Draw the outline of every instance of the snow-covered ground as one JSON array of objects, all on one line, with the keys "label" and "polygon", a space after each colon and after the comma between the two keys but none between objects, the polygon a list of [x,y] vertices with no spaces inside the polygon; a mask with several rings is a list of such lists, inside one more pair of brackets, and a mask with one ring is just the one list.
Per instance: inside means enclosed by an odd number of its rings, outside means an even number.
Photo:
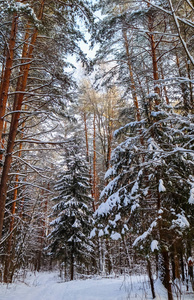
[{"label": "snow-covered ground", "polygon": [[[29,273],[24,282],[18,282],[10,285],[0,284],[0,300],[147,300],[152,299],[147,277],[145,276],[129,276],[123,277],[103,278],[97,277],[92,279],[82,280],[77,280],[69,282],[61,282],[58,273],[48,273]],[[157,300],[167,300],[167,295],[165,290],[158,280],[155,285],[157,294]],[[183,295],[179,298],[175,297],[175,299],[188,300],[194,299],[194,295],[190,293]]]}]

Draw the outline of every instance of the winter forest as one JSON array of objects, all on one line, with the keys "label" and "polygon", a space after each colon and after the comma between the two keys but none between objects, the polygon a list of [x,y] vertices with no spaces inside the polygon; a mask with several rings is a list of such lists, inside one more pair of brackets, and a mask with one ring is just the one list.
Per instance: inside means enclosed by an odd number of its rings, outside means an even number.
[{"label": "winter forest", "polygon": [[[149,293],[139,297],[132,296],[132,282],[127,297],[113,299],[162,299],[167,300],[183,299],[188,300],[193,298],[194,284],[194,107],[194,0],[28,0],[0,0],[0,293],[0,299],[20,299],[1,296],[1,289],[26,279],[29,272],[57,272],[61,283],[84,282],[92,278],[116,278],[146,275]],[[114,300],[105,295],[93,297],[89,295],[78,298],[39,298],[24,298],[34,300],[51,299]],[[163,288],[165,296],[159,293],[156,286]]]}]

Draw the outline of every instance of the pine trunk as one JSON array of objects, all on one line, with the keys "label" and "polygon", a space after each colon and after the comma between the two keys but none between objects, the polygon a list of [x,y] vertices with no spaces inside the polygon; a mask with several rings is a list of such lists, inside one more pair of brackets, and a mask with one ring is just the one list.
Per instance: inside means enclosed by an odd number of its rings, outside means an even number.
[{"label": "pine trunk", "polygon": [[[153,73],[154,83],[155,81],[154,85],[154,89],[155,93],[158,93],[156,94],[160,95],[160,89],[159,89],[157,81],[159,80],[158,67],[157,62],[156,51],[156,47],[154,39],[154,35],[152,34],[150,35],[151,45],[152,57],[153,69]],[[156,101],[156,105],[160,104],[158,103],[160,102]]]},{"label": "pine trunk", "polygon": [[[12,116],[9,135],[4,165],[3,168],[1,181],[0,186],[0,240],[2,236],[2,235],[5,207],[7,192],[7,188],[8,176],[11,164],[12,158],[12,154],[16,137],[18,126],[24,95],[24,93],[26,89],[28,76],[32,58],[32,55],[36,41],[38,33],[38,29],[35,29],[31,39],[31,41],[28,49],[27,58],[26,62],[29,62],[21,69],[21,73],[23,73],[22,80],[20,77],[17,84],[20,85],[19,95],[16,90],[16,95],[14,100],[13,109],[15,111],[16,111]],[[44,4],[45,0],[41,2],[41,7],[39,17],[40,20],[42,17]],[[25,48],[25,43],[24,46]]]},{"label": "pine trunk", "polygon": [[[14,226],[16,210],[16,204],[18,192],[18,188],[19,176],[17,173],[16,175],[13,200],[11,212],[11,217],[9,233],[9,237],[7,243],[6,257],[4,271],[4,282],[6,283],[10,282],[9,274],[9,270],[11,261],[11,253],[15,252],[13,251],[12,250],[12,242]],[[22,143],[20,142],[19,146],[19,150],[18,157],[21,157],[22,149]],[[18,171],[19,173],[19,170]]]},{"label": "pine trunk", "polygon": [[[149,32],[148,35],[150,40],[151,48],[152,64],[153,70],[154,88],[154,92],[160,95],[160,90],[158,86],[159,75],[158,70],[158,65],[157,60],[156,49],[158,45],[158,44],[156,45],[154,37],[154,34],[152,33],[153,29],[153,24],[154,20],[152,15],[149,15],[148,18],[148,28]],[[160,104],[158,100],[155,100],[156,105]],[[150,5],[148,2],[148,7],[150,7]]]},{"label": "pine trunk", "polygon": [[3,133],[1,143],[2,152],[0,152],[0,167],[3,166],[3,154],[5,147],[5,138],[3,136],[5,135],[7,128],[7,122],[4,122],[3,131]]},{"label": "pine trunk", "polygon": [[9,47],[7,53],[6,61],[5,66],[5,70],[3,75],[3,79],[1,84],[0,93],[0,142],[2,139],[2,134],[3,128],[4,118],[8,96],[9,86],[10,84],[11,72],[13,64],[14,55],[15,49],[17,30],[18,24],[18,17],[16,13],[14,13],[13,17],[11,30],[9,43]]},{"label": "pine trunk", "polygon": [[127,34],[125,30],[122,31],[123,35],[125,48],[127,59],[127,63],[129,71],[131,84],[131,90],[133,98],[134,105],[136,109],[136,115],[137,121],[140,121],[141,119],[140,113],[138,100],[137,97],[136,89],[134,79],[133,72],[130,60],[129,46],[127,36]]},{"label": "pine trunk", "polygon": [[167,290],[168,296],[168,300],[173,300],[172,289],[170,275],[169,258],[169,256],[168,251],[167,251],[165,246],[163,246],[161,251],[162,259],[162,269],[161,277],[162,282]]},{"label": "pine trunk", "polygon": [[94,111],[93,128],[93,188],[92,186],[93,193],[93,199],[94,197],[93,208],[94,212],[96,211],[97,205],[97,180],[96,163],[96,118],[95,113]]},{"label": "pine trunk", "polygon": [[85,136],[86,150],[86,159],[88,163],[89,161],[89,147],[88,140],[88,136],[87,121],[86,114],[85,111],[83,115],[84,123]]},{"label": "pine trunk", "polygon": [[111,152],[112,148],[111,150],[113,135],[112,128],[112,124],[113,112],[112,114],[109,118],[108,123],[108,128],[107,143],[107,151],[106,166],[106,170],[108,170],[110,166]]}]

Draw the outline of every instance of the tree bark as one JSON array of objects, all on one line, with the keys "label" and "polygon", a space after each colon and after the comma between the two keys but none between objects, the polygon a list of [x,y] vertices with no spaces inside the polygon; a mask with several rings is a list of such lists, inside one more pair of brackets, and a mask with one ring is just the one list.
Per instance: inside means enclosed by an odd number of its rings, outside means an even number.
[{"label": "tree bark", "polygon": [[136,109],[136,115],[137,121],[140,121],[141,119],[139,107],[139,103],[138,102],[136,90],[133,74],[133,72],[130,60],[129,46],[127,36],[126,30],[122,30],[123,38],[124,38],[124,42],[126,53],[127,59],[127,63],[129,71],[131,83],[131,90],[133,98],[134,105]]},{"label": "tree bark", "polygon": [[18,17],[16,13],[14,13],[12,21],[11,33],[10,34],[9,46],[7,50],[7,54],[4,73],[2,77],[3,78],[0,90],[0,142],[2,139],[2,134],[3,128],[4,118],[8,96],[8,92],[10,83],[11,72],[13,64],[14,55],[15,49],[16,40],[18,24]]},{"label": "tree bark", "polygon": [[[158,65],[157,60],[156,49],[158,45],[156,45],[154,37],[154,34],[152,33],[153,29],[153,17],[154,16],[150,15],[148,17],[148,28],[149,32],[148,35],[150,40],[151,48],[152,64],[153,70],[154,88],[154,92],[159,95],[160,95],[160,89],[159,89],[157,81],[159,80]],[[155,103],[157,105],[159,105],[159,102],[156,98]],[[148,7],[150,7],[150,5],[148,2]]]},{"label": "tree bark", "polygon": [[190,64],[189,65],[188,61],[186,61],[187,72],[189,80],[189,84],[190,96],[190,107],[192,110],[194,105],[193,88],[192,79],[191,75],[191,71]]},{"label": "tree bark", "polygon": [[181,248],[180,257],[181,269],[182,281],[184,282],[185,281],[185,277],[184,264],[183,252]]},{"label": "tree bark", "polygon": [[152,274],[151,265],[149,258],[147,258],[147,262],[148,272],[150,282],[152,294],[153,299],[157,298],[156,297],[154,286],[154,283]]},{"label": "tree bark", "polygon": [[[166,238],[164,231],[164,230],[162,227],[162,220],[160,219],[159,218],[158,223],[159,232],[161,247],[161,259],[159,265],[159,272],[160,270],[159,276],[163,284],[167,290],[168,296],[168,300],[173,300],[172,290],[170,274],[169,259],[169,255],[167,247],[165,244]],[[158,190],[157,195],[157,210],[159,211],[161,208],[161,202],[160,193]]]},{"label": "tree bark", "polygon": [[173,300],[172,289],[170,277],[169,259],[169,255],[167,250],[166,250],[165,246],[163,246],[161,251],[162,259],[163,272],[162,281],[164,285],[167,290],[168,296],[168,300]]},{"label": "tree bark", "polygon": [[[12,245],[12,241],[14,226],[15,217],[16,209],[16,203],[18,191],[18,186],[19,176],[17,173],[16,177],[15,181],[16,181],[15,185],[13,201],[12,205],[11,214],[10,228],[9,231],[10,232],[9,237],[7,243],[6,255],[4,271],[4,282],[6,283],[10,282],[9,273],[9,268],[11,261],[11,255],[10,257],[12,250],[11,252]],[[22,145],[21,141],[19,147],[19,152],[18,156],[21,157]]]},{"label": "tree bark", "polygon": [[[164,92],[164,93],[166,100],[166,104],[169,105],[169,100],[167,92],[166,85],[163,86]],[[164,76],[163,67],[162,66],[160,67],[161,71],[161,76],[164,81]]]},{"label": "tree bark", "polygon": [[89,161],[89,147],[88,140],[88,136],[87,121],[86,114],[84,111],[83,115],[84,123],[85,136],[86,148],[86,157],[88,163]]},{"label": "tree bark", "polygon": [[93,192],[94,201],[93,204],[93,209],[95,213],[97,206],[97,180],[96,163],[96,123],[95,125],[96,119],[95,113],[94,111],[93,128],[93,188],[92,186]]},{"label": "tree bark", "polygon": [[74,278],[74,244],[72,245],[71,256],[71,260],[70,275],[70,280],[72,281]]},{"label": "tree bark", "polygon": [[[184,106],[184,108],[187,112],[189,108],[189,103],[188,88],[187,84],[185,82],[181,82],[180,86],[181,88],[183,100]],[[179,57],[177,51],[176,52],[176,63],[178,68],[179,76],[181,77],[185,77],[182,70],[181,69]]]},{"label": "tree bark", "polygon": [[[2,135],[1,146],[2,152],[0,154],[0,168],[2,164],[3,166],[3,152],[5,148],[5,139]],[[4,122],[3,131],[3,135],[5,135],[7,128],[7,122]]]},{"label": "tree bark", "polygon": [[[10,169],[12,158],[12,154],[14,147],[15,140],[17,132],[20,115],[20,111],[22,106],[24,95],[24,93],[26,89],[28,76],[31,63],[32,55],[36,41],[38,33],[38,29],[36,28],[32,36],[30,44],[28,48],[27,57],[28,64],[27,64],[23,67],[22,67],[21,71],[23,74],[22,79],[19,78],[18,85],[20,85],[20,90],[18,91],[22,92],[17,95],[17,91],[16,90],[16,95],[14,101],[13,108],[14,112],[16,109],[16,111],[12,116],[9,135],[6,153],[5,160],[3,168],[1,181],[0,186],[0,240],[2,236],[2,235],[4,215],[6,198],[7,194],[7,190],[8,174]],[[42,18],[44,5],[45,0],[41,0],[41,6],[39,16],[39,20]]]},{"label": "tree bark", "polygon": [[107,149],[106,166],[106,170],[108,170],[110,166],[111,153],[112,147],[111,149],[112,144],[113,134],[113,121],[112,123],[113,117],[113,107],[111,99],[111,95],[110,97],[110,101],[108,101],[108,116],[107,133]]}]

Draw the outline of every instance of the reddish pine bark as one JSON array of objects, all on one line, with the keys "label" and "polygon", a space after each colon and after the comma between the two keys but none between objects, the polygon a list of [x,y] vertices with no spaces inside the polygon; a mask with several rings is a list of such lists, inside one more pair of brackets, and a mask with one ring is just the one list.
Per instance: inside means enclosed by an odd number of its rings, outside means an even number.
[{"label": "reddish pine bark", "polygon": [[[6,154],[2,174],[0,186],[0,239],[2,235],[5,206],[5,205],[7,193],[7,189],[8,175],[10,169],[12,158],[12,154],[16,137],[18,126],[24,95],[24,93],[26,89],[28,76],[32,58],[32,55],[36,41],[38,33],[38,29],[36,28],[32,36],[28,49],[26,58],[28,59],[28,64],[27,64],[21,68],[21,73],[24,75],[19,79],[18,84],[20,87],[19,92],[20,92],[17,96],[17,90],[16,92],[16,96],[14,102],[13,108],[15,112],[12,116],[9,135],[7,146]],[[43,19],[42,18],[45,0],[41,0],[41,6],[39,16],[39,20]],[[26,46],[24,43],[24,47]]]},{"label": "reddish pine bark", "polygon": [[7,51],[7,55],[6,59],[5,68],[4,74],[2,74],[2,81],[0,91],[0,142],[2,139],[2,135],[4,119],[3,118],[5,114],[6,107],[8,96],[8,92],[10,83],[11,71],[13,64],[14,54],[16,39],[18,23],[18,17],[16,13],[14,13],[12,21],[11,33],[10,34],[9,47]]},{"label": "reddish pine bark", "polygon": [[[1,149],[4,150],[5,148],[5,139],[6,138],[2,137],[1,144]],[[6,132],[7,126],[7,122],[4,122],[3,130],[3,134],[7,133]],[[0,162],[2,162],[3,156],[3,154],[0,154]]]},{"label": "reddish pine bark", "polygon": [[107,152],[106,167],[107,171],[108,170],[110,166],[111,152],[111,148],[113,136],[112,129],[112,123],[113,122],[109,121],[108,130],[108,139]]},{"label": "reddish pine bark", "polygon": [[[154,34],[152,33],[153,29],[153,20],[154,22],[153,16],[149,15],[148,18],[148,28],[149,32],[148,35],[150,40],[151,48],[152,64],[153,70],[154,88],[155,94],[156,92],[159,96],[160,94],[160,89],[157,84],[158,79],[159,81],[158,65],[157,60],[156,49],[159,43],[156,45],[154,37]],[[159,105],[159,102],[156,98],[155,103],[157,105]],[[148,7],[150,7],[150,5],[148,2]]]},{"label": "reddish pine bark", "polygon": [[[153,77],[155,82],[157,82],[159,79],[158,69],[156,53],[156,47],[154,38],[153,34],[150,34],[151,46],[152,57],[153,69]],[[155,85],[154,88],[155,94],[156,92],[159,96],[160,94],[160,90],[156,83]],[[159,103],[156,99],[156,105],[160,104]]]},{"label": "reddish pine bark", "polygon": [[86,149],[86,157],[88,163],[89,161],[89,151],[88,136],[87,121],[86,117],[86,113],[85,112],[83,113],[84,123],[85,135]]}]

